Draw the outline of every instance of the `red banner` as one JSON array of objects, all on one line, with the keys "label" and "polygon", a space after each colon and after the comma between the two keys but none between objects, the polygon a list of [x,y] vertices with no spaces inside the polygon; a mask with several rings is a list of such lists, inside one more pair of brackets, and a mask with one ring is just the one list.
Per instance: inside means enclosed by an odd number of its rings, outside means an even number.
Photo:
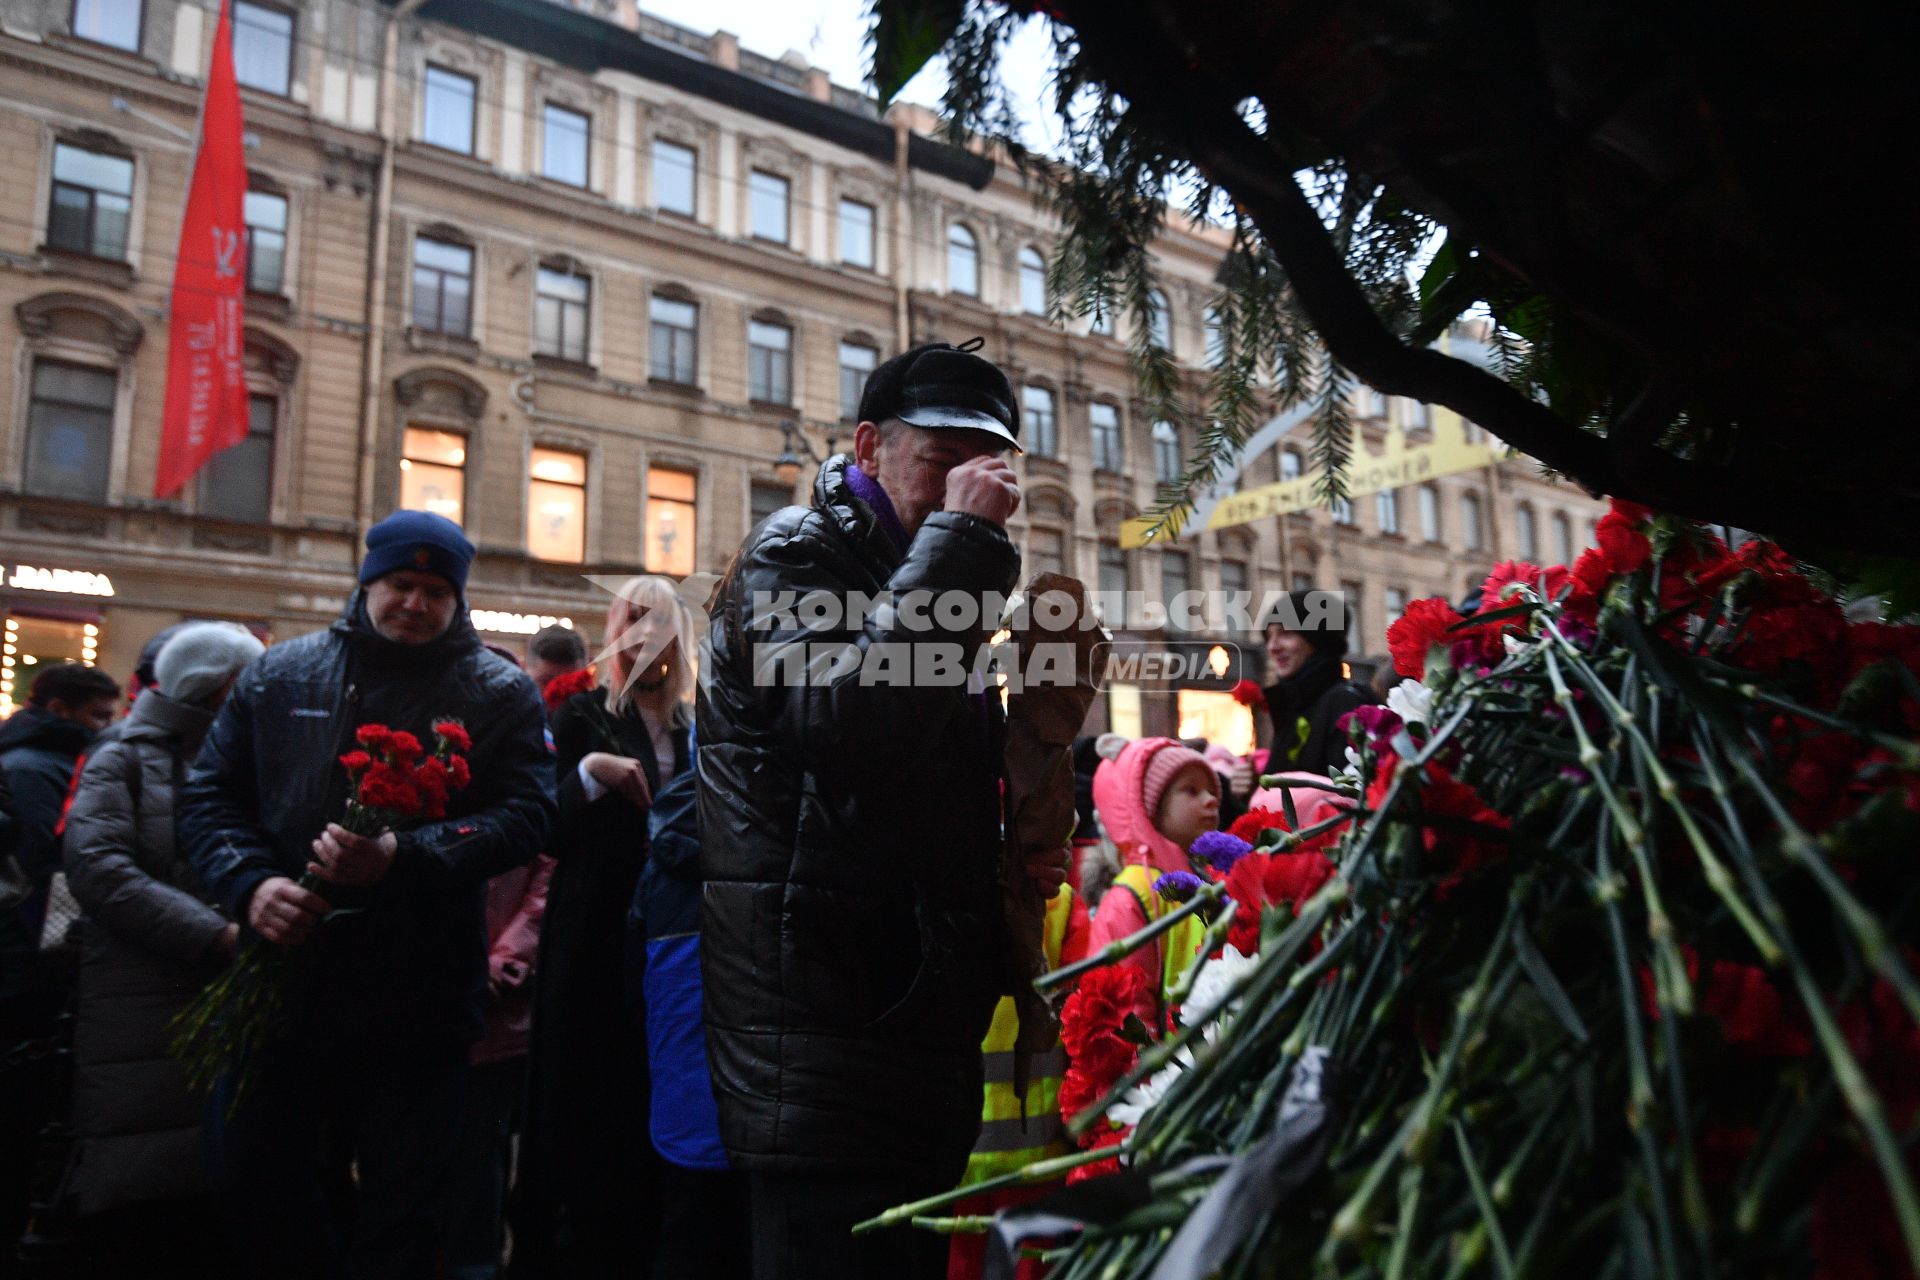
[{"label": "red banner", "polygon": [[169,347],[163,429],[155,483],[155,497],[170,497],[217,452],[244,440],[248,429],[248,399],[244,373],[243,307],[246,265],[244,210],[247,175],[243,149],[241,106],[234,71],[229,6],[223,2],[214,41],[201,123],[201,136],[179,242],[169,312]]}]

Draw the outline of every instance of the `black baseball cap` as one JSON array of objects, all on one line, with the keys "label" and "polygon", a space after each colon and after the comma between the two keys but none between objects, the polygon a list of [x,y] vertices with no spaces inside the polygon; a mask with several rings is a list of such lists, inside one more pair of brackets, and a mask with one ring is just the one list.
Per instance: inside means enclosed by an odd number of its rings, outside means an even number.
[{"label": "black baseball cap", "polygon": [[963,344],[933,343],[915,347],[881,364],[868,378],[859,407],[859,420],[879,423],[893,417],[915,427],[977,430],[991,434],[1016,450],[1020,449],[1018,408],[1009,379],[998,367],[976,353],[985,341],[976,337]]}]

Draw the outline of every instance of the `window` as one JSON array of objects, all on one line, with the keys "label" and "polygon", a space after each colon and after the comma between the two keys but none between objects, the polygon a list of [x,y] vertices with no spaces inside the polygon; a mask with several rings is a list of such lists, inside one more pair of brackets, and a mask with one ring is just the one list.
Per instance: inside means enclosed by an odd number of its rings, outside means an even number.
[{"label": "window", "polygon": [[114,372],[45,360],[35,362],[32,377],[24,476],[26,491],[40,495],[104,501],[107,496],[117,378]]},{"label": "window", "polygon": [[1441,540],[1439,496],[1437,490],[1431,485],[1422,485],[1418,491],[1418,504],[1422,539],[1428,542],[1437,542]]},{"label": "window", "polygon": [[1204,318],[1206,359],[1209,365],[1216,367],[1223,363],[1226,355],[1226,338],[1222,313],[1217,307],[1209,306],[1206,310]]},{"label": "window", "polygon": [[976,238],[969,229],[958,223],[949,224],[947,236],[948,248],[948,292],[977,297],[980,293],[979,256]]},{"label": "window", "polygon": [[696,216],[697,153],[692,148],[657,137],[653,142],[651,175],[655,203],[659,210],[691,218]]},{"label": "window", "polygon": [[432,512],[459,524],[464,524],[464,488],[467,438],[461,434],[437,429],[409,427],[404,431],[401,467],[401,507]]},{"label": "window", "polygon": [[751,320],[749,327],[749,393],[751,401],[788,406],[792,402],[792,329],[784,324]]},{"label": "window", "polygon": [[546,178],[580,187],[588,185],[591,120],[586,114],[552,103],[545,103],[543,114],[543,174]]},{"label": "window", "polygon": [[587,460],[582,454],[535,446],[531,451],[529,468],[527,549],[530,556],[543,560],[579,563],[585,561],[585,535]]},{"label": "window", "polygon": [[1170,422],[1162,420],[1155,423],[1152,429],[1152,435],[1156,480],[1162,483],[1168,483],[1178,479],[1182,472],[1184,460],[1182,453],[1178,428]]},{"label": "window", "polygon": [[235,0],[232,9],[232,47],[235,77],[239,84],[285,97],[290,92],[294,46],[294,18],[292,13],[243,0]]},{"label": "window", "polygon": [[1304,458],[1298,450],[1289,447],[1281,452],[1281,480],[1293,480],[1302,477],[1304,466]]},{"label": "window", "polygon": [[1467,550],[1479,550],[1483,544],[1483,533],[1481,519],[1482,504],[1479,496],[1473,493],[1463,493],[1460,497],[1460,509],[1462,524],[1462,536],[1464,545]]},{"label": "window", "polygon": [[1018,256],[1020,302],[1022,310],[1028,314],[1043,315],[1047,313],[1047,270],[1045,260],[1037,250],[1029,246],[1021,249]]},{"label": "window", "polygon": [[1361,606],[1362,583],[1343,580],[1340,587],[1345,618],[1345,634],[1349,654],[1358,654],[1365,651],[1362,643]]},{"label": "window", "polygon": [[1231,630],[1231,625],[1225,617],[1226,608],[1232,603],[1232,597],[1249,595],[1249,573],[1247,564],[1243,561],[1227,559],[1220,562],[1220,579],[1221,591],[1226,598],[1219,602],[1222,630]]},{"label": "window", "polygon": [[1514,514],[1518,552],[1522,560],[1529,562],[1537,562],[1539,546],[1537,524],[1533,510],[1528,506],[1523,505],[1515,508]]},{"label": "window", "polygon": [[279,294],[283,291],[288,204],[285,196],[263,191],[248,191],[244,197],[247,255],[247,289],[262,294]]},{"label": "window", "polygon": [[775,513],[793,504],[793,491],[787,486],[772,482],[752,481],[750,489],[750,528],[756,528]]},{"label": "window", "polygon": [[273,444],[279,402],[271,395],[252,394],[248,400],[248,433],[243,440],[214,454],[199,475],[197,510],[204,515],[255,524],[266,524],[270,519]]},{"label": "window", "polygon": [[123,262],[127,254],[134,161],[122,156],[57,142],[54,154],[53,179],[47,238],[49,247]]},{"label": "window", "polygon": [[1172,349],[1170,308],[1166,294],[1162,290],[1154,289],[1149,294],[1149,336],[1152,344],[1170,353]]},{"label": "window", "polygon": [[74,36],[137,53],[142,29],[142,0],[74,0],[71,28]]},{"label": "window", "polygon": [[[1102,543],[1098,555],[1098,589],[1101,594],[1112,598],[1117,608],[1123,608],[1122,597],[1129,587],[1130,577],[1127,553],[1117,543]],[[1117,616],[1106,619],[1110,624],[1116,626],[1124,625],[1124,620]]]},{"label": "window", "polygon": [[1093,463],[1096,470],[1118,472],[1122,469],[1123,455],[1121,432],[1117,409],[1109,404],[1095,403],[1089,409],[1092,440]]},{"label": "window", "polygon": [[844,264],[870,270],[875,267],[875,209],[864,202],[844,198],[839,202],[840,258]]},{"label": "window", "polygon": [[412,323],[416,330],[465,338],[470,332],[473,262],[474,250],[468,246],[422,236],[416,238],[414,252]]},{"label": "window", "polygon": [[1364,416],[1371,419],[1385,420],[1388,416],[1388,401],[1386,396],[1376,389],[1367,388],[1365,392],[1364,409]]},{"label": "window", "polygon": [[1403,397],[1400,402],[1402,412],[1401,423],[1403,431],[1426,430],[1431,429],[1431,414],[1429,406],[1421,401]]},{"label": "window", "polygon": [[1403,588],[1389,587],[1383,591],[1383,623],[1385,628],[1389,628],[1401,618],[1405,611],[1407,593]]},{"label": "window", "polygon": [[1056,457],[1058,450],[1058,432],[1053,391],[1043,387],[1028,385],[1022,388],[1022,419],[1027,451],[1039,457]]},{"label": "window", "polygon": [[426,69],[424,83],[423,139],[431,145],[462,154],[473,154],[474,146],[477,83],[473,77],[429,64]]},{"label": "window", "polygon": [[1065,540],[1062,531],[1054,529],[1033,528],[1029,531],[1027,561],[1022,570],[1029,576],[1048,572],[1062,574],[1067,572],[1065,560]]},{"label": "window", "polygon": [[1575,558],[1571,523],[1565,513],[1557,512],[1552,517],[1551,523],[1553,532],[1557,563],[1564,565],[1571,565]]},{"label": "window", "polygon": [[1174,550],[1163,551],[1161,558],[1161,572],[1162,602],[1168,610],[1170,626],[1176,629],[1185,629],[1186,612],[1177,605],[1179,597],[1190,590],[1190,558],[1187,552]]},{"label": "window", "polygon": [[1383,534],[1398,534],[1400,530],[1398,492],[1390,489],[1378,492],[1375,499],[1376,517],[1379,532]]},{"label": "window", "polygon": [[868,378],[877,366],[879,353],[876,348],[865,344],[842,341],[839,348],[840,388],[840,415],[843,420],[858,422],[860,401]]},{"label": "window", "polygon": [[1345,526],[1353,526],[1356,522],[1356,515],[1354,505],[1348,497],[1335,497],[1330,504],[1331,517],[1334,523]]},{"label": "window", "polygon": [[752,236],[784,245],[789,242],[789,182],[785,177],[754,169],[750,175],[750,229]]},{"label": "window", "polygon": [[689,386],[695,384],[698,311],[695,303],[654,294],[650,302],[650,375],[653,380]]},{"label": "window", "polygon": [[697,480],[692,473],[661,467],[650,467],[648,472],[645,559],[647,571],[677,577],[689,576],[695,569],[696,502]]},{"label": "window", "polygon": [[542,266],[538,269],[534,316],[536,353],[586,365],[589,357],[588,333],[591,284],[588,278],[565,269]]}]

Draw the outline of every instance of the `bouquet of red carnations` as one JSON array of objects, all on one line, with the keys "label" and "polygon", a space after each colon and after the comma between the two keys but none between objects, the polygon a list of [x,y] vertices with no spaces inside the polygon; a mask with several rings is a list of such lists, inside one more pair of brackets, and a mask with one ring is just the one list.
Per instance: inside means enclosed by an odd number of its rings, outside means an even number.
[{"label": "bouquet of red carnations", "polygon": [[[245,943],[235,961],[174,1019],[172,1051],[186,1066],[191,1085],[208,1093],[223,1075],[234,1080],[229,1105],[236,1104],[251,1081],[259,1050],[280,1030],[287,988],[299,951],[254,938]],[[471,738],[460,721],[445,719],[433,724],[434,748],[429,752],[414,734],[379,724],[364,724],[356,732],[357,749],[338,757],[349,778],[349,793],[340,825],[353,834],[372,837],[407,822],[444,819],[450,793],[469,785]],[[309,870],[297,881],[302,889],[328,897],[331,885]]]}]

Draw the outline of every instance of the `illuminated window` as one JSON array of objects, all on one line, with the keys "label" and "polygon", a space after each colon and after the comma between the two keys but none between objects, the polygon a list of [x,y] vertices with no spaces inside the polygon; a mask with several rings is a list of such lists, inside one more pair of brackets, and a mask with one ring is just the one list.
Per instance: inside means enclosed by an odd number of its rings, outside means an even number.
[{"label": "illuminated window", "polygon": [[857,422],[860,402],[868,379],[877,366],[879,355],[877,349],[866,344],[842,341],[839,346],[840,415],[843,420]]},{"label": "illuminated window", "polygon": [[591,119],[583,113],[552,103],[545,103],[543,114],[543,177],[578,187],[584,187],[588,184],[591,131]]},{"label": "illuminated window", "polygon": [[980,291],[978,245],[974,234],[962,224],[952,223],[948,230],[948,292],[977,297]]},{"label": "illuminated window", "polygon": [[278,401],[270,395],[249,395],[248,435],[240,442],[214,454],[200,474],[197,510],[203,514],[260,525],[270,521],[273,447]]},{"label": "illuminated window", "polygon": [[124,260],[127,252],[134,167],[131,158],[59,142],[54,148],[53,179],[47,237],[49,247],[116,261]]},{"label": "illuminated window", "polygon": [[1047,311],[1046,263],[1041,254],[1033,247],[1023,247],[1020,251],[1018,260],[1021,307],[1027,314],[1044,315]]},{"label": "illuminated window", "polygon": [[750,232],[756,238],[772,241],[784,245],[789,242],[789,198],[790,184],[786,178],[754,169],[749,176]]},{"label": "illuminated window", "polygon": [[1051,390],[1039,386],[1027,385],[1022,388],[1022,428],[1027,452],[1039,457],[1055,457],[1058,450],[1058,432],[1054,396]]},{"label": "illuminated window", "polygon": [[407,509],[428,511],[443,516],[457,524],[464,524],[465,465],[467,458],[467,438],[462,434],[429,428],[407,427],[404,433],[401,467],[401,506]]},{"label": "illuminated window", "polygon": [[696,503],[697,479],[692,473],[654,466],[648,473],[645,561],[648,572],[682,578],[694,572],[696,552]]},{"label": "illuminated window", "polygon": [[0,716],[11,715],[19,703],[25,702],[36,676],[47,666],[74,661],[90,667],[97,664],[101,629],[97,623],[34,616],[31,612],[17,610],[4,620],[4,652],[0,652]]},{"label": "illuminated window", "polygon": [[528,553],[536,559],[578,563],[585,560],[585,522],[587,459],[579,453],[536,447],[530,451],[527,542]]},{"label": "illuminated window", "polygon": [[659,210],[691,218],[696,216],[697,154],[694,149],[663,139],[653,140],[652,177],[654,200]]},{"label": "illuminated window", "polygon": [[875,265],[875,210],[870,204],[850,199],[841,199],[839,203],[840,257],[844,264],[871,270]]},{"label": "illuminated window", "polygon": [[28,493],[103,502],[107,496],[117,378],[113,372],[41,359],[34,364],[29,408],[24,480]]}]

